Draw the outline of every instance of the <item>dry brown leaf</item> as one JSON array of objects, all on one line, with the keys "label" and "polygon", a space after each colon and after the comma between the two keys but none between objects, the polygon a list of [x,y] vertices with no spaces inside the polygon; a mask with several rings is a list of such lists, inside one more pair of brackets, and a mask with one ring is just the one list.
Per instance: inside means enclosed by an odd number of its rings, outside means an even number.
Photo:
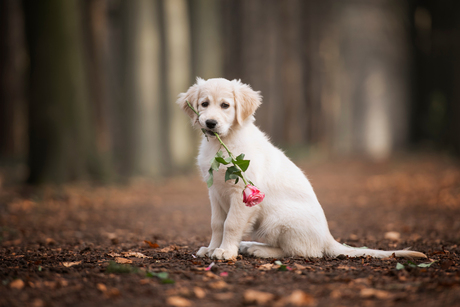
[{"label": "dry brown leaf", "polygon": [[172,296],[167,298],[166,303],[169,305],[177,307],[187,307],[192,305],[191,301],[188,300],[179,296]]},{"label": "dry brown leaf", "polygon": [[41,307],[45,306],[45,302],[43,300],[39,299],[35,299],[34,301],[33,299],[31,306],[34,307]]},{"label": "dry brown leaf", "polygon": [[12,289],[21,290],[23,287],[24,289],[25,283],[20,279],[17,279],[13,280],[10,284],[10,288]]},{"label": "dry brown leaf", "polygon": [[294,268],[299,270],[303,270],[307,269],[307,266],[303,265],[301,265],[296,263],[292,266],[294,266]]},{"label": "dry brown leaf", "polygon": [[112,257],[121,257],[122,255],[117,253],[111,252],[113,253],[108,253],[107,256]]},{"label": "dry brown leaf", "polygon": [[164,253],[176,250],[178,249],[178,247],[174,245],[170,245],[170,246],[160,249],[159,252],[164,252]]},{"label": "dry brown leaf", "polygon": [[296,290],[291,293],[293,294],[283,298],[276,303],[275,306],[284,306],[289,304],[295,306],[315,306],[316,304],[316,299],[312,296],[300,290]]},{"label": "dry brown leaf", "polygon": [[136,252],[130,251],[128,252],[123,252],[122,255],[126,257],[130,257],[143,258],[151,258],[153,257],[149,257],[139,252]]},{"label": "dry brown leaf", "polygon": [[271,270],[274,266],[274,264],[273,264],[267,263],[269,264],[264,264],[258,267],[260,268],[257,269],[262,270]]},{"label": "dry brown leaf", "polygon": [[225,282],[221,280],[214,282],[209,284],[209,287],[213,289],[223,289],[228,287],[228,284]]},{"label": "dry brown leaf", "polygon": [[207,277],[209,279],[221,279],[221,277],[211,272],[208,271],[204,273],[205,277]]},{"label": "dry brown leaf", "polygon": [[337,269],[348,270],[356,270],[356,268],[354,267],[349,266],[345,265],[339,265],[338,267],[337,265]]},{"label": "dry brown leaf", "polygon": [[153,243],[147,240],[144,240],[144,243],[148,244],[151,248],[159,248],[159,245],[157,243]]},{"label": "dry brown leaf", "polygon": [[199,287],[194,287],[193,290],[194,293],[197,298],[201,299],[205,297],[206,295],[206,291]]},{"label": "dry brown leaf", "polygon": [[98,290],[104,293],[107,291],[107,287],[103,284],[102,283],[98,283],[96,286]]},{"label": "dry brown leaf", "polygon": [[131,264],[132,262],[133,261],[125,258],[120,257],[116,257],[115,260],[116,263],[123,264]]},{"label": "dry brown leaf", "polygon": [[390,232],[386,232],[384,236],[385,239],[390,239],[388,240],[396,241],[400,240],[401,235],[400,234],[399,232],[391,231]]},{"label": "dry brown leaf", "polygon": [[43,281],[43,285],[49,288],[53,289],[57,288],[58,284],[58,282],[56,281]]},{"label": "dry brown leaf", "polygon": [[121,295],[120,291],[116,288],[111,288],[109,289],[105,292],[105,295],[108,297],[117,297]]},{"label": "dry brown leaf", "polygon": [[365,288],[361,290],[360,295],[361,297],[366,298],[370,298],[375,297],[375,298],[383,300],[387,299],[391,299],[393,296],[391,293],[383,290],[381,290],[370,288]]},{"label": "dry brown leaf", "polygon": [[274,300],[275,296],[273,293],[264,292],[250,289],[245,291],[243,295],[245,303],[248,304],[258,304],[263,305],[268,303],[269,302]]},{"label": "dry brown leaf", "polygon": [[76,261],[74,262],[63,262],[62,265],[66,267],[69,267],[81,264],[82,261]]},{"label": "dry brown leaf", "polygon": [[315,304],[316,304],[316,300],[310,295],[300,290],[296,290],[289,296],[288,300],[292,305],[297,306],[311,306]]},{"label": "dry brown leaf", "polygon": [[46,245],[55,245],[56,243],[56,241],[55,240],[51,238],[47,238],[46,241]]}]

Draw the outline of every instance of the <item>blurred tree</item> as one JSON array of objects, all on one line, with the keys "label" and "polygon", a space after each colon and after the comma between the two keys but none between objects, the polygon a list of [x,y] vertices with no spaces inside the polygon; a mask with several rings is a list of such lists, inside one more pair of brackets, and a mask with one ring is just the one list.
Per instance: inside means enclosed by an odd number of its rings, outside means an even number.
[{"label": "blurred tree", "polygon": [[22,13],[21,9],[20,2],[13,0],[1,0],[0,3],[0,158],[12,159],[19,158],[24,159],[27,154],[27,131],[26,109],[24,93],[24,85],[26,62],[26,57],[24,41]]},{"label": "blurred tree", "polygon": [[111,144],[109,126],[108,122],[109,118],[109,99],[111,99],[108,90],[108,56],[109,52],[108,47],[108,35],[107,4],[107,0],[85,0],[81,1],[82,7],[82,21],[86,61],[86,77],[91,105],[93,111],[95,115],[95,129],[96,145],[99,153],[102,153],[110,162],[111,156]]},{"label": "blurred tree", "polygon": [[98,156],[95,143],[93,114],[89,103],[87,86],[86,82],[83,40],[81,32],[79,0],[54,0],[44,1],[24,0],[25,21],[30,60],[29,119],[29,162],[30,174],[29,181],[34,183],[47,182],[64,182],[72,180],[95,178],[100,179],[103,175],[102,165]]},{"label": "blurred tree", "polygon": [[123,91],[122,98],[117,100],[117,108],[115,122],[117,126],[115,142],[115,152],[121,167],[121,175],[130,176],[135,175],[158,176],[163,171],[162,148],[161,138],[162,122],[161,106],[160,102],[162,97],[160,83],[160,57],[161,53],[160,40],[159,3],[155,0],[144,0],[134,1],[126,0],[122,2],[123,26],[122,45],[123,49],[121,79]]},{"label": "blurred tree", "polygon": [[460,154],[460,98],[458,89],[460,80],[459,72],[460,46],[460,2],[455,0],[434,1],[430,0],[411,1],[410,21],[412,26],[414,63],[413,76],[414,80],[413,87],[414,96],[411,115],[412,127],[412,143],[432,149],[441,149]]},{"label": "blurred tree", "polygon": [[186,91],[190,86],[192,82],[191,73],[191,51],[189,13],[186,0],[169,0],[163,2],[165,40],[166,54],[165,52],[167,85],[166,102],[168,105],[168,120],[166,123],[164,133],[168,134],[168,143],[171,165],[177,170],[183,170],[188,168],[195,163],[193,158],[196,147],[189,119],[180,108],[177,107],[174,103],[179,93]]},{"label": "blurred tree", "polygon": [[192,68],[195,75],[205,79],[211,78],[222,77],[223,72],[222,41],[222,27],[221,10],[222,0],[194,0],[190,2],[191,32],[192,56],[193,54]]},{"label": "blurred tree", "polygon": [[[339,153],[363,153],[375,159],[385,159],[395,150],[402,149],[408,141],[408,112],[410,97],[409,84],[409,28],[406,18],[408,9],[405,2],[390,0],[372,2],[348,1],[341,2],[336,8],[335,15],[337,22],[334,36],[324,41],[323,50],[325,63],[331,66],[331,71],[335,78],[334,85],[335,90],[329,102],[330,114],[332,118],[332,142],[328,145]],[[336,49],[331,49],[328,45]]]}]

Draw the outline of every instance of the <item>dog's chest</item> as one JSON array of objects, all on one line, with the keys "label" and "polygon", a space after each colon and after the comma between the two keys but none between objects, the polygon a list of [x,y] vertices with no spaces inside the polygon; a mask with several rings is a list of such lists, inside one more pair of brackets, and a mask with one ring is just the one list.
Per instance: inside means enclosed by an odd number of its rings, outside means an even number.
[{"label": "dog's chest", "polygon": [[[219,150],[223,149],[219,146],[210,142],[208,144],[207,142],[201,144],[199,155],[197,160],[200,170],[205,181],[207,181],[210,175],[209,170],[211,166],[212,161]],[[226,195],[227,189],[230,194],[234,185],[235,180],[230,180],[225,183],[225,173],[229,165],[223,165],[221,164],[218,170],[213,172],[213,184],[212,188],[218,189]],[[223,150],[223,156],[228,157],[227,153]]]}]

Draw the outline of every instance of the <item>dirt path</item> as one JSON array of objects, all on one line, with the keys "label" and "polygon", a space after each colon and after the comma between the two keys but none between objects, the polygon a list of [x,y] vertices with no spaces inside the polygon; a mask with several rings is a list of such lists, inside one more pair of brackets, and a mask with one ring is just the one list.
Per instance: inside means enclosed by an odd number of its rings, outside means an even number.
[{"label": "dirt path", "polygon": [[[321,259],[283,258],[279,266],[273,258],[268,260],[240,257],[235,261],[215,261],[211,269],[205,270],[214,261],[194,258],[195,251],[210,240],[210,211],[205,184],[196,176],[170,179],[164,182],[135,181],[129,186],[108,187],[72,186],[37,189],[21,187],[5,187],[0,193],[0,306],[240,306],[244,305],[295,306],[460,306],[460,166],[441,157],[404,157],[380,164],[352,161],[340,161],[325,163],[305,163],[301,165],[310,179],[324,208],[333,236],[348,245],[384,249],[411,247],[427,254],[431,260],[410,262],[392,258],[377,260],[369,258],[341,259]],[[416,265],[436,261],[429,268]]]}]

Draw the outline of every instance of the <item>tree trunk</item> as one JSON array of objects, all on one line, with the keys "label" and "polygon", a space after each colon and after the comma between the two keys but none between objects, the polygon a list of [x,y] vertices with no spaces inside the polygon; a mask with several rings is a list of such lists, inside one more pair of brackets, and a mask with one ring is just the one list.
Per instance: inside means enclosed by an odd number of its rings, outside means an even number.
[{"label": "tree trunk", "polygon": [[30,174],[29,181],[33,183],[51,182],[60,183],[78,179],[101,178],[102,174],[93,136],[93,116],[89,104],[85,75],[85,67],[83,43],[81,32],[79,2],[75,0],[56,0],[42,1],[26,0],[23,2],[25,11],[25,20],[30,59],[29,123],[29,160]]},{"label": "tree trunk", "polygon": [[131,1],[125,0],[123,4],[124,23],[123,44],[125,48],[123,56],[123,84],[123,99],[119,101],[119,107],[118,118],[120,139],[117,148],[118,160],[122,165],[122,174],[129,176],[131,175],[158,176],[162,171],[162,161],[160,133],[162,126],[160,107],[160,42],[158,14],[158,0],[147,0]]},{"label": "tree trunk", "polygon": [[168,103],[168,119],[167,128],[170,158],[173,170],[183,170],[188,168],[194,164],[194,154],[196,146],[195,138],[193,136],[189,118],[184,113],[175,103],[179,93],[184,92],[190,87],[192,82],[191,73],[191,50],[189,22],[187,2],[184,0],[168,0],[163,2],[164,8],[165,33],[167,73],[167,99],[163,103]]},{"label": "tree trunk", "polygon": [[222,31],[221,8],[222,0],[196,0],[191,7],[191,13],[193,57],[193,69],[194,75],[206,79],[211,78],[222,77],[223,70],[222,43]]},{"label": "tree trunk", "polygon": [[24,80],[26,68],[26,57],[23,30],[23,21],[20,2],[12,0],[2,0],[0,3],[0,158],[25,158],[27,149],[27,130],[26,109],[24,93]]}]

